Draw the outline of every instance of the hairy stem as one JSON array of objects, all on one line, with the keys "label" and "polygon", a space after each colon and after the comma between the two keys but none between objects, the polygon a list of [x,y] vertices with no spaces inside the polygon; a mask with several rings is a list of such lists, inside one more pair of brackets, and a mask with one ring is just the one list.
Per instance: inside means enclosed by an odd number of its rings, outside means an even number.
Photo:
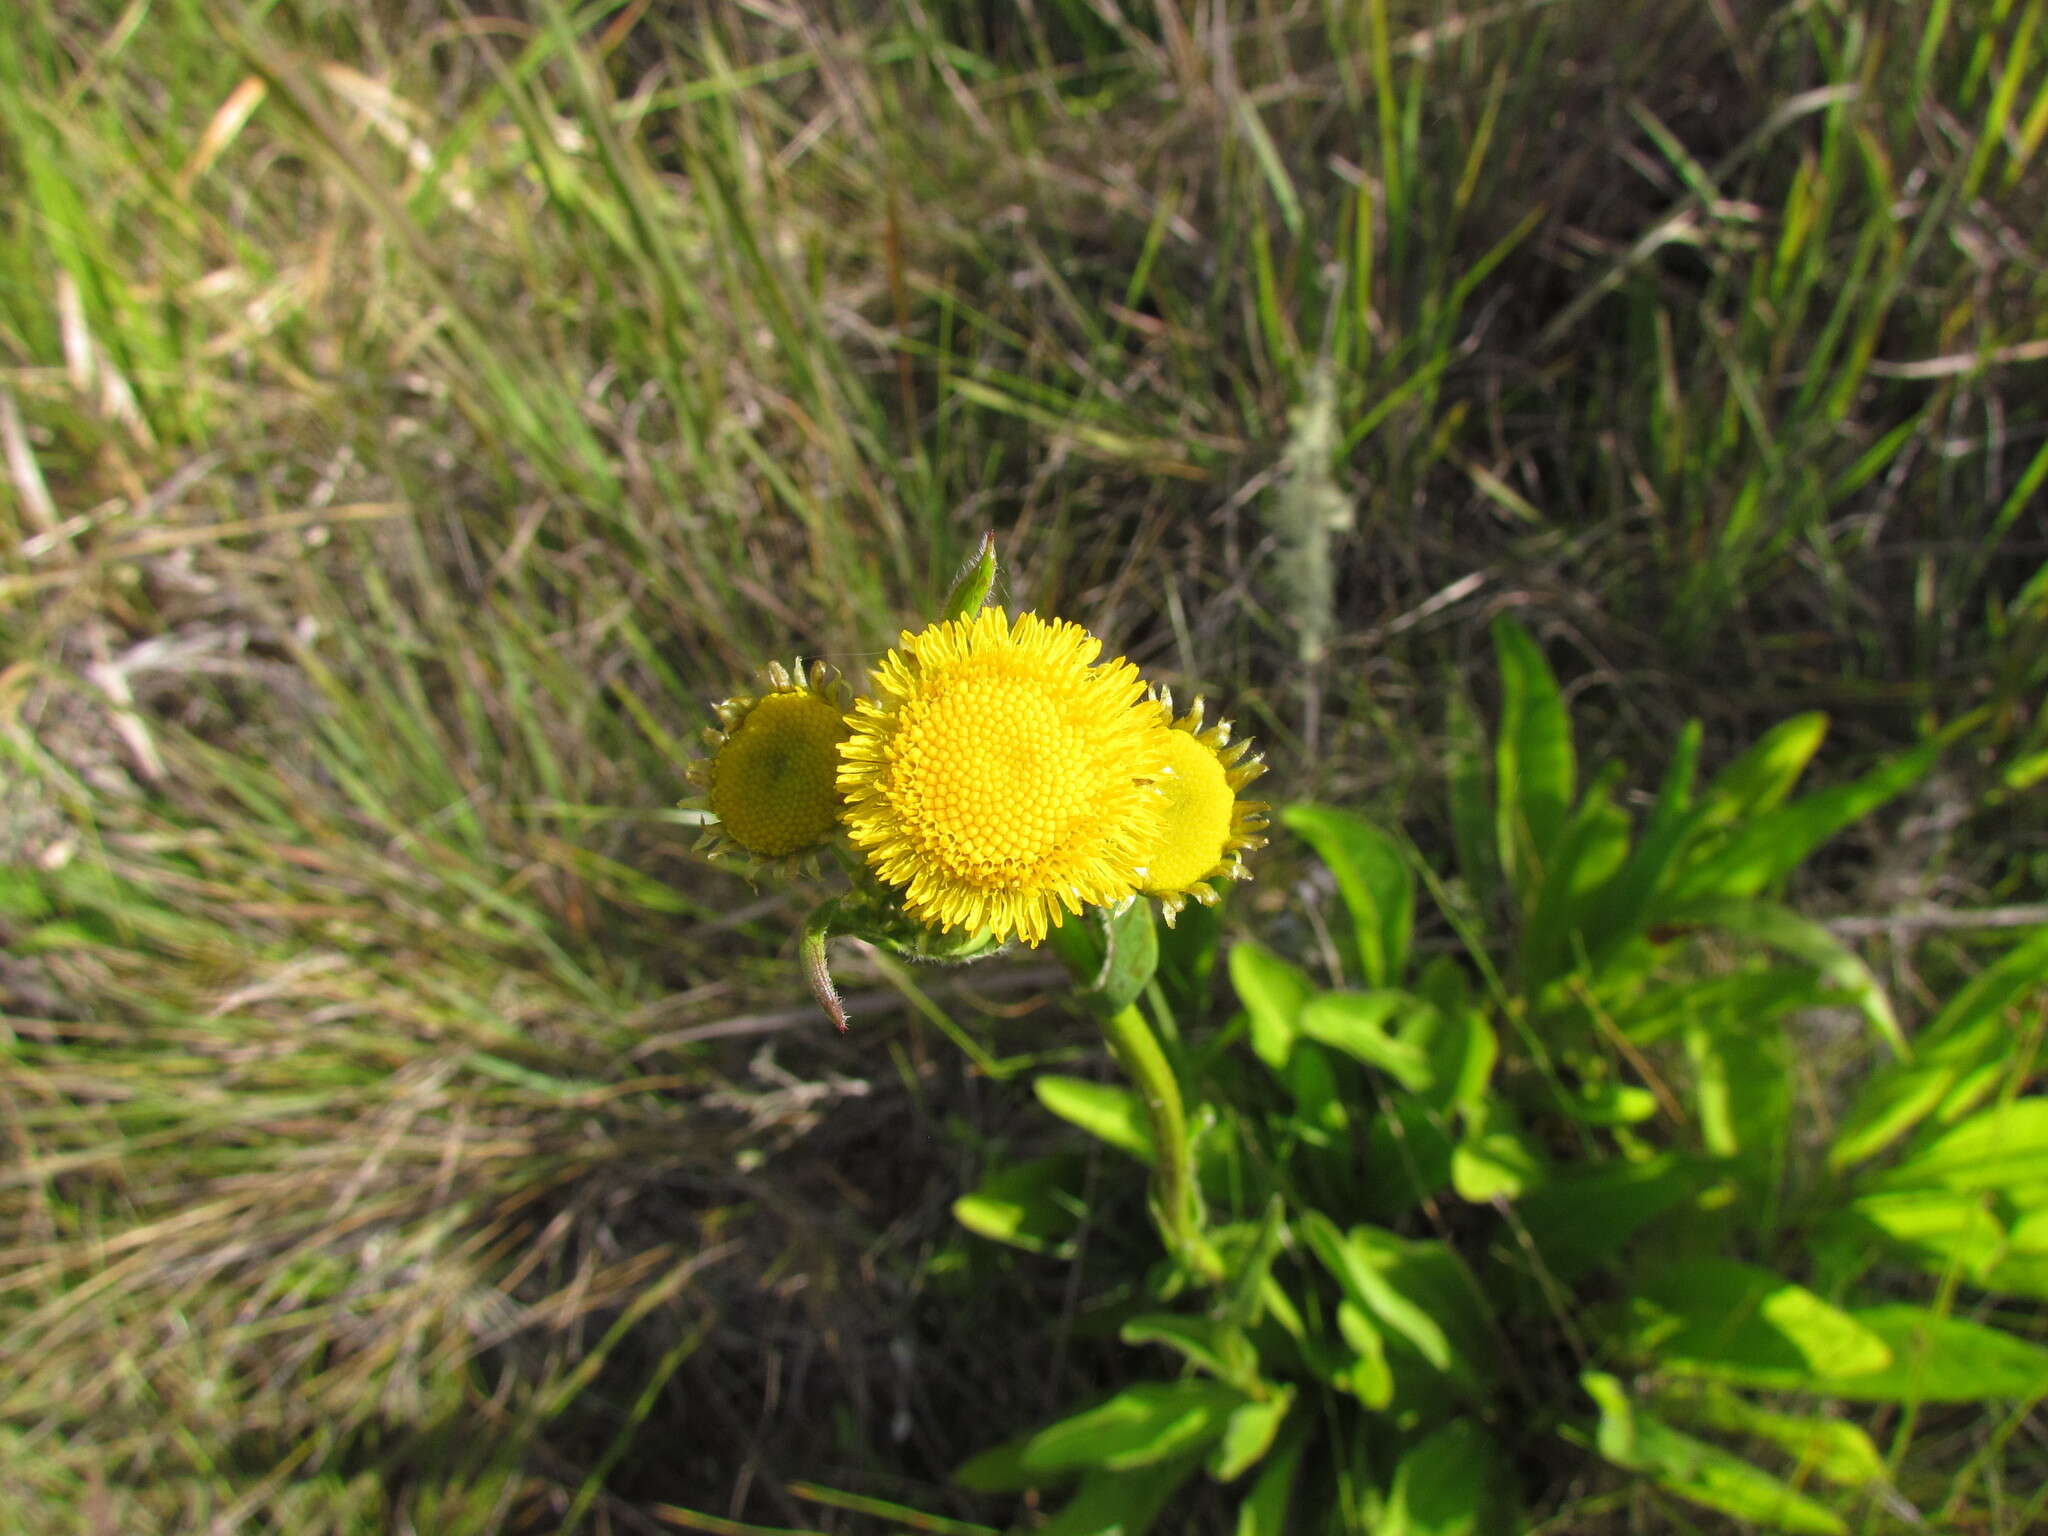
[{"label": "hairy stem", "polygon": [[1134,1004],[1099,1014],[1105,1036],[1145,1107],[1155,1150],[1156,1202],[1163,1233],[1178,1257],[1194,1272],[1211,1281],[1222,1278],[1220,1259],[1203,1237],[1183,1102],[1174,1073],[1149,1024]]}]

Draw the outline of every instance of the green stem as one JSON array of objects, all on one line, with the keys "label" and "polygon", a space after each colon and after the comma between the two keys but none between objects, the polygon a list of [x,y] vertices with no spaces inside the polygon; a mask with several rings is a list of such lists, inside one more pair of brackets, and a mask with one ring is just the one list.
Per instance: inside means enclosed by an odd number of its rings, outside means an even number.
[{"label": "green stem", "polygon": [[1175,1075],[1149,1024],[1134,1004],[1098,1014],[1107,1040],[1146,1108],[1155,1152],[1156,1191],[1159,1220],[1170,1247],[1190,1269],[1207,1280],[1221,1280],[1224,1271],[1219,1257],[1203,1237],[1184,1108]]}]

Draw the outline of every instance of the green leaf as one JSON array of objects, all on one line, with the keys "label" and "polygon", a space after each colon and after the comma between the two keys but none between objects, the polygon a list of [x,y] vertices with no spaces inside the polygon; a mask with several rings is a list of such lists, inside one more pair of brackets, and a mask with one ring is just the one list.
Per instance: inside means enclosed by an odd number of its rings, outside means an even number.
[{"label": "green leaf", "polygon": [[1295,1529],[1289,1518],[1294,1485],[1307,1441],[1306,1433],[1297,1427],[1282,1436],[1279,1448],[1271,1453],[1250,1492],[1239,1506],[1235,1536],[1291,1536]]},{"label": "green leaf", "polygon": [[1591,951],[1601,935],[1587,931],[1585,917],[1597,893],[1616,876],[1628,856],[1630,819],[1608,800],[1618,774],[1609,771],[1590,790],[1570,816],[1546,860],[1534,906],[1525,923],[1518,951],[1523,988],[1532,994],[1572,968],[1579,948]]},{"label": "green leaf", "polygon": [[1079,1200],[1071,1191],[1081,1184],[1086,1160],[1077,1155],[1064,1154],[1015,1164],[993,1170],[974,1191],[953,1201],[952,1215],[965,1228],[991,1240],[1037,1253],[1061,1253],[1080,1225]]},{"label": "green leaf", "polygon": [[1426,1048],[1388,1032],[1392,1023],[1412,1024],[1419,1019],[1434,1021],[1436,1011],[1423,1000],[1403,991],[1382,990],[1371,992],[1333,992],[1313,997],[1300,1011],[1299,1022],[1303,1034],[1390,1075],[1412,1092],[1423,1093],[1435,1084],[1434,1065]]},{"label": "green leaf", "polygon": [[1223,928],[1220,907],[1194,902],[1183,909],[1174,923],[1156,934],[1160,949],[1157,977],[1173,1017],[1200,1023],[1207,1020],[1213,1001],[1212,977],[1219,954]]},{"label": "green leaf", "polygon": [[1084,1475],[1073,1498],[1050,1520],[1038,1528],[1034,1536],[1144,1536],[1172,1495],[1195,1471],[1200,1457],[1189,1455],[1128,1471],[1092,1471]]},{"label": "green leaf", "polygon": [[1498,1442],[1481,1426],[1468,1420],[1453,1420],[1404,1453],[1394,1470],[1384,1515],[1373,1527],[1374,1536],[1505,1536],[1516,1524],[1510,1497],[1512,1470]]},{"label": "green leaf", "polygon": [[1647,1045],[1689,1024],[1711,1018],[1717,1028],[1759,1030],[1768,1027],[1788,1013],[1841,1000],[1806,967],[1755,968],[1734,974],[1656,986],[1615,1014],[1615,1024],[1635,1045]]},{"label": "green leaf", "polygon": [[1816,712],[1793,717],[1774,727],[1719,774],[1702,794],[1699,804],[1700,824],[1709,828],[1742,824],[1773,809],[1785,799],[1823,742],[1828,728],[1827,716]]},{"label": "green leaf", "polygon": [[1700,722],[1689,719],[1684,728],[1641,837],[1614,878],[1586,901],[1583,922],[1590,964],[1596,976],[1622,947],[1640,935],[1646,926],[1650,897],[1665,880],[1677,856],[1700,823],[1691,806],[1701,739]]},{"label": "green leaf", "polygon": [[1983,1194],[1940,1189],[1869,1193],[1852,1201],[1829,1225],[1829,1229],[1853,1234],[1866,1246],[1876,1240],[1902,1251],[1935,1274],[1944,1274],[1952,1264],[1962,1276],[1974,1278],[1994,1264],[2006,1248],[2006,1232]]},{"label": "green leaf", "polygon": [[1849,1314],[1855,1322],[1887,1345],[1892,1363],[1879,1370],[1828,1379],[1820,1390],[1830,1396],[1865,1401],[1966,1403],[1987,1400],[2035,1401],[2048,1396],[2048,1349],[1992,1327],[1901,1303],[1858,1309]]},{"label": "green leaf", "polygon": [[1849,1527],[1830,1510],[1738,1456],[1673,1429],[1644,1408],[1629,1401],[1619,1381],[1604,1373],[1582,1372],[1581,1383],[1601,1411],[1595,1443],[1601,1455],[1615,1465],[1643,1474],[1658,1486],[1684,1499],[1766,1527],[1805,1536],[1844,1536]]},{"label": "green leaf", "polygon": [[1400,1040],[1420,1046],[1429,1063],[1430,1087],[1426,1097],[1430,1107],[1442,1112],[1474,1107],[1484,1100],[1499,1053],[1498,1039],[1482,1011],[1462,1006],[1447,1012],[1429,1003],[1409,1017]]},{"label": "green leaf", "polygon": [[1767,813],[1750,812],[1723,846],[1679,872],[1664,894],[1664,903],[1752,898],[1772,887],[1829,839],[1924,778],[1947,745],[1946,738],[1938,738],[1850,782],[1824,790]]},{"label": "green leaf", "polygon": [[1264,1213],[1256,1226],[1248,1223],[1212,1228],[1209,1235],[1223,1256],[1229,1278],[1223,1299],[1223,1318],[1240,1328],[1255,1325],[1263,1311],[1263,1297],[1273,1264],[1286,1242],[1286,1201],[1277,1191],[1269,1197]]},{"label": "green leaf", "polygon": [[2012,1034],[2005,1015],[2020,999],[2048,983],[2048,927],[2031,935],[1963,987],[1914,1040],[1914,1062],[1890,1065],[1873,1075],[1858,1094],[1829,1153],[1829,1166],[1842,1170],[1885,1149],[1932,1114],[1951,1122],[1977,1106],[1996,1086],[1999,1068],[2009,1060]]},{"label": "green leaf", "polygon": [[1280,817],[1287,827],[1308,842],[1331,871],[1352,919],[1364,986],[1371,988],[1397,985],[1405,974],[1414,917],[1414,880],[1398,843],[1370,823],[1351,813],[1311,804],[1287,806]]},{"label": "green leaf", "polygon": [[1257,1359],[1242,1329],[1213,1318],[1176,1314],[1149,1314],[1128,1320],[1118,1333],[1121,1340],[1132,1347],[1153,1342],[1170,1348],[1218,1379],[1244,1391],[1257,1380]]},{"label": "green leaf", "polygon": [[1542,1153],[1514,1122],[1511,1107],[1504,1101],[1490,1101],[1474,1112],[1464,1137],[1454,1151],[1451,1166],[1452,1185],[1460,1198],[1473,1203],[1490,1203],[1498,1198],[1516,1200],[1542,1183],[1548,1171]]},{"label": "green leaf", "polygon": [[1677,1263],[1640,1281],[1631,1305],[1637,1321],[1634,1342],[1669,1370],[1771,1389],[1813,1390],[1820,1379],[1854,1376],[1884,1369],[1891,1357],[1883,1340],[1809,1290],[1767,1270],[1733,1260],[1703,1257]]},{"label": "green leaf", "polygon": [[1365,1309],[1351,1300],[1340,1301],[1336,1311],[1336,1320],[1340,1336],[1352,1352],[1351,1358],[1333,1380],[1333,1384],[1355,1396],[1366,1406],[1377,1411],[1389,1407],[1394,1395],[1395,1383],[1387,1357],[1385,1336]]},{"label": "green leaf", "polygon": [[1858,1009],[1900,1057],[1910,1053],[1884,992],[1863,962],[1825,928],[1782,907],[1751,901],[1701,901],[1673,905],[1659,912],[1658,921],[1672,926],[1706,928],[1756,941],[1802,961]]},{"label": "green leaf", "polygon": [[1998,1192],[2021,1186],[2048,1184],[2048,1096],[2031,1096],[2000,1103],[1934,1136],[1875,1180],[1876,1188],[1901,1189],[1937,1186],[1948,1190]]},{"label": "green leaf", "polygon": [[[1774,1188],[1781,1173],[1793,1102],[1789,1043],[1781,1031],[1758,1035],[1702,1025],[1685,1030],[1685,1044],[1693,1071],[1703,1145],[1712,1153],[1737,1159],[1738,1169],[1759,1189]],[[1761,1225],[1770,1201],[1752,1201],[1750,1212]]]},{"label": "green leaf", "polygon": [[1283,1071],[1300,1030],[1299,1020],[1303,1006],[1317,994],[1317,987],[1304,971],[1255,942],[1243,941],[1230,948],[1228,963],[1232,985],[1249,1016],[1252,1051],[1275,1073]]},{"label": "green leaf", "polygon": [[1639,1124],[1654,1117],[1658,1113],[1659,1103],[1654,1092],[1646,1088],[1603,1079],[1580,1083],[1577,1093],[1563,1100],[1560,1107],[1583,1124],[1608,1127]]},{"label": "green leaf", "polygon": [[[1861,1234],[1866,1244],[1873,1235],[1893,1247],[1897,1254],[1939,1279],[1954,1274],[1985,1290],[2048,1298],[2048,1207],[2048,1187],[2036,1186],[2006,1192],[2007,1197],[1995,1200],[1989,1192],[1924,1189],[1868,1194],[1852,1202],[1834,1225],[1839,1230]],[[2012,1196],[2019,1196],[2033,1208],[2009,1212]]]},{"label": "green leaf", "polygon": [[1705,1176],[1697,1165],[1667,1154],[1636,1163],[1609,1164],[1584,1171],[1560,1172],[1517,1204],[1516,1212],[1553,1276],[1564,1282],[1575,1281],[1618,1252],[1646,1224],[1696,1193]]},{"label": "green leaf", "polygon": [[1246,1402],[1231,1413],[1221,1436],[1211,1450],[1207,1470],[1215,1481],[1225,1483],[1235,1480],[1264,1458],[1271,1448],[1294,1401],[1295,1393],[1293,1387],[1281,1387],[1265,1400]]},{"label": "green leaf", "polygon": [[1483,909],[1490,905],[1500,886],[1501,876],[1495,839],[1495,825],[1484,730],[1461,688],[1449,688],[1445,770],[1451,823],[1459,870],[1476,903]]},{"label": "green leaf", "polygon": [[1155,1160],[1148,1117],[1136,1094],[1125,1088],[1067,1076],[1045,1075],[1034,1080],[1034,1093],[1048,1110],[1091,1135],[1149,1165]]},{"label": "green leaf", "polygon": [[1458,1257],[1446,1244],[1432,1240],[1408,1240],[1380,1229],[1360,1225],[1343,1234],[1322,1213],[1310,1211],[1298,1220],[1296,1229],[1338,1281],[1348,1298],[1391,1334],[1405,1341],[1435,1371],[1467,1388],[1478,1388],[1491,1373],[1494,1350],[1483,1298]]},{"label": "green leaf", "polygon": [[964,1487],[985,1492],[1013,1491],[1054,1481],[1086,1469],[1128,1471],[1200,1451],[1221,1434],[1231,1414],[1247,1400],[1242,1393],[1216,1382],[1196,1379],[1169,1383],[1150,1382],[1131,1385],[1093,1406],[971,1459],[956,1472],[954,1479]]},{"label": "green leaf", "polygon": [[1153,905],[1141,899],[1106,914],[1107,954],[1093,985],[1092,999],[1102,1011],[1114,1013],[1136,1001],[1155,974],[1159,955]]},{"label": "green leaf", "polygon": [[1500,861],[1524,911],[1532,910],[1536,893],[1574,797],[1576,764],[1569,721],[1556,680],[1536,643],[1522,626],[1503,614],[1493,622],[1492,633],[1503,691],[1499,732],[1495,750],[1496,839]]},{"label": "green leaf", "polygon": [[1396,1094],[1365,1124],[1363,1136],[1367,1187],[1360,1192],[1360,1212],[1383,1222],[1402,1216],[1445,1187],[1450,1178],[1454,1147],[1442,1115],[1418,1097]]},{"label": "green leaf", "polygon": [[1078,997],[1093,1011],[1111,1015],[1136,1000],[1153,977],[1158,961],[1158,944],[1152,905],[1145,900],[1134,900],[1120,910],[1094,908],[1048,931],[1048,941],[1075,980]]},{"label": "green leaf", "polygon": [[1722,1387],[1689,1384],[1659,1393],[1655,1407],[1682,1424],[1730,1435],[1746,1435],[1771,1441],[1796,1461],[1798,1477],[1810,1472],[1840,1486],[1859,1487],[1886,1481],[1889,1473],[1882,1455],[1862,1428],[1844,1420],[1792,1414],[1766,1409]]}]

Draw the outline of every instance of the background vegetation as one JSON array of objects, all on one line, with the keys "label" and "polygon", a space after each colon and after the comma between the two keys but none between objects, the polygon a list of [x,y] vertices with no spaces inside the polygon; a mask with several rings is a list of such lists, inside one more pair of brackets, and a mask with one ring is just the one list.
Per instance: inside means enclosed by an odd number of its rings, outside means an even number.
[{"label": "background vegetation", "polygon": [[[455,0],[25,0],[0,39],[0,1092],[0,1498],[35,1531],[655,1531],[741,1520],[836,1532],[888,1528],[847,1493],[999,1524],[1017,1507],[951,1487],[953,1468],[1128,1370],[1087,1306],[1124,1282],[1141,1221],[1085,1226],[1072,1264],[1008,1253],[961,1232],[949,1204],[1014,1151],[1077,1145],[1036,1107],[1022,1073],[1095,1071],[1100,1045],[1036,956],[950,974],[842,956],[855,1032],[837,1041],[804,997],[789,952],[806,896],[703,866],[674,802],[709,707],[772,656],[821,656],[854,672],[937,599],[983,528],[999,531],[1011,600],[1082,620],[1178,689],[1220,698],[1274,764],[1263,789],[1362,809],[1448,868],[1462,724],[1498,707],[1487,620],[1516,613],[1562,678],[1586,759],[1631,762],[1643,804],[1688,717],[1711,770],[1798,710],[1834,720],[1814,775],[1836,783],[1963,720],[1938,769],[1811,866],[1793,895],[1863,949],[1910,1031],[2043,913],[2048,755],[2048,394],[2048,62],[2042,0],[1162,4],[465,4]],[[1905,1424],[1948,1491],[1950,1529],[2021,1530],[2006,1457],[2044,1444],[2026,1403]],[[1225,920],[1314,968],[1341,918],[1327,874],[1281,837]],[[1806,1049],[1823,1109],[1864,1069],[1860,1039],[1816,1027]],[[1590,1528],[1586,1487],[1535,1469],[1555,1530]],[[1669,1505],[1607,1501],[1615,1528],[1663,1530]],[[1425,916],[1417,952],[1456,942]]]}]

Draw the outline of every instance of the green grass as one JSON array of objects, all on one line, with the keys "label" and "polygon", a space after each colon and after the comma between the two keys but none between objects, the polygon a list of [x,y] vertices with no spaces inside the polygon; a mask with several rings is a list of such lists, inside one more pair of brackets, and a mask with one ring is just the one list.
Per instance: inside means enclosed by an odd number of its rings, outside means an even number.
[{"label": "green grass", "polygon": [[[2041,315],[2048,310],[2048,48],[2040,3],[1248,5],[1220,32],[1206,8],[845,4],[781,9],[204,0],[30,0],[0,41],[0,1120],[0,1496],[39,1530],[661,1530],[663,1505],[837,1532],[877,1524],[786,1491],[799,1478],[983,1517],[943,1480],[969,1454],[1097,1382],[1106,1356],[1061,1276],[964,1248],[946,1210],[995,1144],[1037,1132],[1018,1091],[968,1075],[895,974],[848,962],[857,1033],[842,1045],[808,1012],[789,948],[803,896],[704,866],[673,803],[710,706],[776,655],[861,667],[932,604],[984,528],[998,531],[1013,601],[1085,620],[1175,687],[1221,696],[1266,749],[1278,791],[1364,804],[1440,849],[1449,706],[1496,610],[1519,609],[1546,639],[1601,753],[1658,762],[1683,717],[1702,715],[1715,763],[1794,708],[1830,709],[1835,774],[1982,704],[1987,717],[1890,840],[1840,857],[1817,907],[1857,913],[2028,901],[2048,878],[2048,827],[2027,776],[2048,749]],[[1077,1053],[1087,1032],[1036,998],[1029,961],[917,985],[999,1057]],[[1958,1420],[1920,1429],[1970,1517],[2018,1531],[1992,1440],[2039,1429]],[[1975,961],[1967,927],[1886,954],[1908,1013]],[[1295,850],[1276,845],[1237,915],[1304,947]]]}]

